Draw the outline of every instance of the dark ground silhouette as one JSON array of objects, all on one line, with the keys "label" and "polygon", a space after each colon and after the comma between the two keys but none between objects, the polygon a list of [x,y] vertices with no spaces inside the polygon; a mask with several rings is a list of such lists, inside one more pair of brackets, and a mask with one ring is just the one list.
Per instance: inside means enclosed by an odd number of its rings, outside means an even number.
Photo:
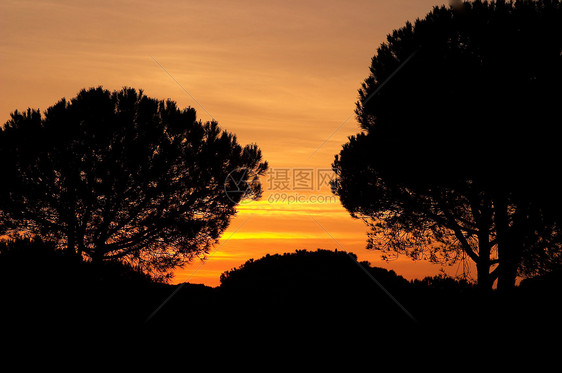
[{"label": "dark ground silhouette", "polygon": [[[40,242],[26,241],[17,248],[3,246],[0,258],[2,301],[3,339],[14,340],[14,336],[43,340],[57,335],[88,343],[101,336],[105,347],[118,345],[122,348],[137,344],[144,348],[180,346],[205,349],[215,345],[264,350],[286,347],[301,351],[315,346],[336,351],[355,350],[377,355],[383,353],[427,353],[429,349],[438,354],[471,347],[473,342],[479,339],[481,348],[495,349],[499,346],[521,347],[527,343],[551,345],[545,337],[559,332],[561,307],[559,298],[562,276],[558,274],[525,280],[509,298],[493,293],[483,297],[472,284],[438,276],[410,282],[392,271],[360,263],[396,300],[415,317],[415,322],[359,267],[353,256],[345,252],[322,250],[268,256],[249,261],[239,268],[224,273],[219,287],[190,284],[172,285],[155,283],[132,268],[116,265],[96,267],[89,263],[74,261]],[[178,288],[176,294],[147,322],[147,317]]]}]

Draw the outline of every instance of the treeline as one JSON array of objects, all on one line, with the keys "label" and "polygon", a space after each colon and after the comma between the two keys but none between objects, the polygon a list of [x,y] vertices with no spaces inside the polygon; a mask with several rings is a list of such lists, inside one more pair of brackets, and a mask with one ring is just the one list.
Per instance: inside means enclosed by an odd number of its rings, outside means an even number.
[{"label": "treeline", "polygon": [[[499,298],[484,299],[471,281],[439,276],[410,281],[390,270],[371,266],[368,262],[358,262],[354,254],[342,251],[319,250],[315,251],[298,250],[293,253],[270,255],[248,261],[238,268],[227,271],[221,275],[221,285],[215,288],[191,284],[169,285],[149,277],[139,268],[117,262],[97,263],[80,261],[66,255],[51,244],[37,239],[21,239],[16,241],[4,242],[0,245],[0,286],[2,290],[4,318],[15,320],[23,325],[66,327],[79,321],[82,327],[132,327],[166,329],[181,321],[204,319],[222,313],[237,326],[241,320],[276,324],[301,323],[307,320],[314,324],[337,319],[336,325],[347,319],[356,322],[371,320],[377,324],[408,328],[423,325],[447,325],[449,321],[465,318],[469,320],[479,313],[484,318],[491,314],[490,301],[497,302]],[[560,279],[553,276],[523,281],[518,295],[539,297],[536,289],[544,289],[544,298],[560,284]],[[148,322],[147,317],[166,301]],[[513,315],[519,315],[520,310],[513,310]],[[165,301],[176,290],[174,296]]]}]

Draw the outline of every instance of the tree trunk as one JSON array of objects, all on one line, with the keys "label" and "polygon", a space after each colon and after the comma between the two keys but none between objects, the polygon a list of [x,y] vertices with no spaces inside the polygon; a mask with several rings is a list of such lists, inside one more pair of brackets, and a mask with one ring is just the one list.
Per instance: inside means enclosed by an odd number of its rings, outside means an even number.
[{"label": "tree trunk", "polygon": [[96,264],[102,264],[104,255],[104,245],[96,245],[91,258],[93,263]]},{"label": "tree trunk", "polygon": [[490,271],[491,263],[490,256],[491,252],[490,241],[490,233],[492,222],[491,217],[492,217],[490,200],[486,197],[480,197],[477,195],[472,195],[470,199],[471,208],[473,217],[476,222],[478,228],[478,232],[477,236],[478,240],[478,257],[476,261],[477,275],[477,285],[482,293],[489,293],[492,289],[493,280]]},{"label": "tree trunk", "polygon": [[505,292],[511,292],[514,288],[518,262],[516,259],[518,250],[517,249],[517,243],[513,241],[513,236],[509,231],[508,213],[507,208],[506,197],[500,196],[494,200],[495,220],[498,245],[498,257],[499,261],[498,272],[498,290]]},{"label": "tree trunk", "polygon": [[522,233],[524,221],[520,220],[525,218],[519,215],[524,213],[519,208],[515,215],[515,221],[508,234],[505,243],[505,247],[501,249],[500,264],[504,263],[498,279],[498,288],[508,292],[512,291],[515,287],[516,280],[524,245],[524,234]]},{"label": "tree trunk", "polygon": [[492,288],[492,284],[490,272],[490,249],[489,236],[487,231],[483,232],[481,227],[478,235],[479,243],[479,252],[477,266],[477,285],[480,290],[485,293],[490,292]]},{"label": "tree trunk", "polygon": [[514,254],[517,250],[516,245],[507,243],[506,245],[501,245],[505,247],[498,246],[498,250],[500,262],[499,263],[500,269],[498,279],[498,290],[507,293],[511,292],[515,287],[517,272],[518,263]]},{"label": "tree trunk", "polygon": [[66,252],[69,257],[74,257],[76,253],[75,247],[76,245],[75,240],[74,233],[72,229],[68,229],[67,236],[67,243]]}]

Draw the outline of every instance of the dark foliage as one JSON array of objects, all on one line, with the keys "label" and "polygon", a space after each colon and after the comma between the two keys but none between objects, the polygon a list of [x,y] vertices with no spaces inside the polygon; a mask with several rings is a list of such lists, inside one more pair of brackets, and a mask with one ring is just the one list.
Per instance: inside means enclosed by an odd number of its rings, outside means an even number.
[{"label": "dark foliage", "polygon": [[379,312],[389,318],[406,319],[400,309],[384,296],[383,290],[367,276],[359,266],[363,266],[368,271],[387,289],[399,294],[409,284],[405,279],[391,271],[380,268],[372,268],[367,262],[357,263],[355,255],[346,252],[323,250],[314,251],[298,250],[294,253],[267,255],[257,260],[249,260],[239,268],[228,271],[221,275],[221,289],[235,306],[250,307],[253,313],[296,315],[308,314],[312,317],[319,317],[318,313],[335,317],[360,317],[352,314],[356,311],[375,314]]},{"label": "dark foliage", "polygon": [[0,242],[0,290],[2,307],[0,312],[4,325],[3,330],[6,336],[13,335],[31,335],[38,337],[58,333],[65,339],[72,332],[74,337],[103,334],[112,331],[128,330],[142,322],[143,314],[153,307],[153,302],[159,301],[159,293],[167,286],[158,283],[140,270],[129,265],[116,262],[95,263],[80,261],[63,253],[52,244],[38,239],[21,238],[14,240]]},{"label": "dark foliage", "polygon": [[[555,324],[561,310],[559,299],[560,283],[547,278],[525,282],[513,297],[490,296],[484,299],[470,283],[440,276],[409,282],[393,272],[371,266],[365,262],[357,263],[353,254],[339,251],[318,250],[268,256],[247,262],[239,268],[226,272],[219,288],[191,284],[169,285],[156,283],[134,268],[76,261],[39,240],[26,239],[2,244],[0,254],[0,292],[2,299],[3,340],[13,345],[17,340],[43,344],[43,349],[51,347],[88,354],[98,350],[106,358],[113,354],[125,360],[133,358],[143,362],[153,357],[197,356],[201,353],[225,355],[231,352],[278,356],[282,355],[312,357],[313,350],[318,352],[317,358],[332,360],[349,359],[349,352],[363,364],[370,358],[382,359],[403,356],[422,358],[432,356],[431,361],[466,355],[480,338],[486,338],[479,348],[492,348],[498,345],[522,345],[530,335],[534,344],[544,343],[542,332],[557,330]],[[406,317],[400,309],[360,267],[365,269],[415,316],[415,322]],[[162,303],[166,302],[150,320],[146,320]]]},{"label": "dark foliage", "polygon": [[[221,275],[221,288],[241,287],[248,288],[254,287],[265,288],[298,288],[302,286],[338,286],[347,287],[348,284],[358,280],[364,282],[360,271],[355,262],[357,258],[355,254],[343,251],[318,249],[317,251],[298,250],[294,253],[267,255],[257,260],[251,259],[238,268],[227,271]],[[407,280],[397,275],[394,271],[381,268],[373,268],[366,262],[361,262],[360,264],[380,279],[385,285],[396,288],[407,285]]]},{"label": "dark foliage", "polygon": [[[262,192],[258,177],[267,169],[257,145],[240,146],[234,135],[220,129],[216,122],[204,123],[197,120],[194,108],[179,109],[174,102],[153,99],[134,89],[128,88],[112,92],[99,88],[80,91],[72,100],[63,99],[42,114],[38,110],[16,111],[0,131],[0,171],[2,178],[0,189],[0,230],[10,232],[26,231],[54,241],[71,255],[88,258],[96,262],[118,260],[132,263],[148,271],[161,274],[190,260],[193,256],[205,254],[227,227],[237,204],[244,197],[258,198]],[[246,193],[228,195],[224,189],[242,188]]]},{"label": "dark foliage", "polygon": [[562,199],[560,179],[557,173],[562,158],[559,153],[562,92],[559,88],[562,84],[562,7],[559,1],[466,2],[450,8],[437,7],[424,18],[391,33],[373,58],[369,76],[362,85],[356,113],[363,132],[351,137],[335,160],[334,167],[338,172],[337,195],[354,217],[362,218],[370,225],[369,247],[388,253],[402,252],[415,259],[426,258],[436,262],[449,263],[461,260],[473,260],[477,265],[479,286],[489,290],[497,279],[499,289],[512,290],[517,275],[527,276],[547,271],[562,260],[560,231]]}]

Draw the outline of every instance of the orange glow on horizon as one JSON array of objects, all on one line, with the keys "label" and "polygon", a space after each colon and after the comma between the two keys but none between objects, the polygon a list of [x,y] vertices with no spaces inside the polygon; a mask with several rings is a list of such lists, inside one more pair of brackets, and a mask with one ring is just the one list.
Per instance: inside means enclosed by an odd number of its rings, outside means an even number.
[{"label": "orange glow on horizon", "polygon": [[[349,136],[360,131],[353,114],[361,82],[368,76],[371,58],[388,33],[410,21],[423,17],[435,6],[445,4],[445,0],[359,1],[239,1],[213,0],[204,2],[138,1],[79,3],[65,0],[41,1],[7,1],[0,3],[0,122],[6,122],[11,112],[29,107],[44,110],[63,97],[72,98],[83,88],[101,85],[110,90],[128,86],[143,90],[147,96],[176,101],[180,107],[193,106],[203,122],[215,118],[223,128],[235,134],[241,144],[257,143],[272,170],[329,170],[333,159]],[[203,264],[197,260],[176,272],[173,284],[186,281],[216,286],[221,273],[254,258],[301,249],[314,250],[318,248],[344,250],[356,253],[359,260],[368,260],[374,265],[392,269],[409,279],[438,274],[439,266],[400,257],[394,262],[382,262],[378,253],[366,250],[366,228],[362,221],[354,220],[325,186],[311,190],[271,188],[266,178],[261,200],[239,205],[237,215]]]}]

